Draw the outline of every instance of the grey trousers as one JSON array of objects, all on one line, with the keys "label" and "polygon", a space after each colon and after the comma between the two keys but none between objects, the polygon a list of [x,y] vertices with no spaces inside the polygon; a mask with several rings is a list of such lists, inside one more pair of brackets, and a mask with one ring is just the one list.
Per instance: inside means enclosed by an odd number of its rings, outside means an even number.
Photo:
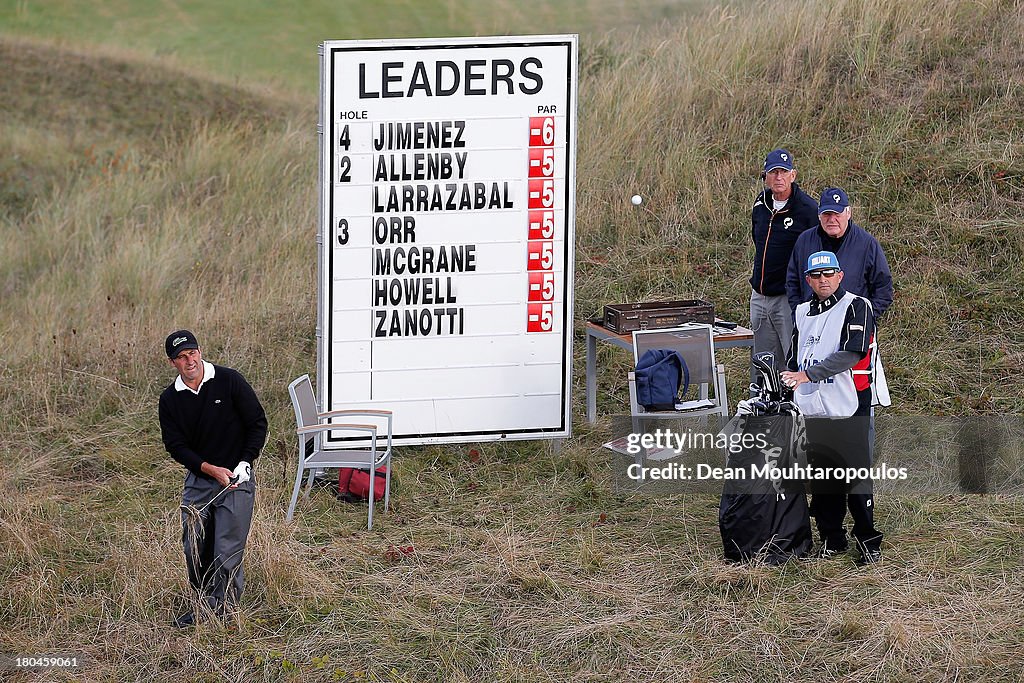
[{"label": "grey trousers", "polygon": [[[220,613],[237,605],[244,589],[244,576],[242,561],[253,513],[254,499],[254,479],[222,494],[201,515],[182,509],[183,545],[189,581],[198,598],[214,611]],[[183,505],[198,511],[224,488],[217,482],[188,472],[183,489]]]},{"label": "grey trousers", "polygon": [[[770,352],[775,355],[777,367],[781,370],[785,369],[787,357],[791,347],[794,323],[793,314],[786,295],[766,296],[752,290],[750,301],[750,314],[751,328],[754,334],[752,355],[763,352]],[[751,367],[751,383],[756,381],[756,374]]]}]

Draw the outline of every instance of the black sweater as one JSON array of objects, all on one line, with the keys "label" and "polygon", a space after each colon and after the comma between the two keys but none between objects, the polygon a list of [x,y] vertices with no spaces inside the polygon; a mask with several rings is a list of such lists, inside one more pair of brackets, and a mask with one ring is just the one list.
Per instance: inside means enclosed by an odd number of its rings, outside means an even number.
[{"label": "black sweater", "polygon": [[173,383],[164,390],[159,399],[159,417],[164,445],[173,458],[198,476],[207,477],[200,469],[203,461],[233,470],[240,461],[254,462],[266,440],[268,425],[264,410],[253,390],[240,373],[230,368],[215,365],[213,378],[204,383],[197,395],[188,390],[177,391]]}]

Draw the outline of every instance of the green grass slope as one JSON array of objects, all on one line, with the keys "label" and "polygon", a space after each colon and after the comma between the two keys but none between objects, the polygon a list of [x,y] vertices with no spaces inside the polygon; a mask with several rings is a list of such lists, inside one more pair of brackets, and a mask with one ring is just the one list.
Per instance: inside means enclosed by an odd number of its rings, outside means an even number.
[{"label": "green grass slope", "polygon": [[13,0],[0,4],[0,31],[76,45],[103,45],[204,68],[228,78],[262,83],[269,80],[280,88],[310,94],[317,88],[317,45],[325,40],[482,35],[513,35],[525,33],[577,33],[599,35],[612,29],[645,25],[663,18],[687,17],[709,5],[708,0],[533,0],[529,2],[458,0],[311,0],[298,4],[272,0],[220,0],[214,3],[197,0],[96,0],[86,3],[69,3],[62,0]]},{"label": "green grass slope", "polygon": [[[867,680],[872,681],[1019,680],[1024,506],[1015,497],[880,497],[878,515],[888,540],[883,565],[861,572],[845,561],[773,568],[724,566],[720,558],[716,500],[706,497],[640,498],[616,493],[604,442],[610,424],[582,425],[582,345],[577,345],[575,435],[557,456],[536,442],[403,450],[396,464],[395,509],[364,531],[365,511],[315,494],[289,526],[282,521],[295,460],[286,382],[315,367],[316,149],[313,103],[225,84],[174,67],[5,38],[0,49],[0,341],[0,653],[73,651],[90,660],[73,680]],[[814,192],[833,182],[851,191],[856,219],[879,236],[893,266],[898,295],[882,333],[897,414],[1014,413],[1024,392],[1021,289],[1022,139],[1022,3],[846,0],[789,4],[784,18],[764,5],[582,42],[578,158],[577,340],[582,319],[609,302],[663,296],[698,296],[713,299],[726,318],[746,319],[749,208],[765,151],[786,144],[797,156],[802,183]],[[164,335],[180,325],[197,331],[209,359],[239,368],[259,390],[271,419],[271,437],[258,465],[260,494],[246,567],[248,584],[242,621],[180,633],[167,626],[186,594],[177,506],[182,473],[163,451],[155,418],[157,394],[173,377],[160,351]],[[624,409],[625,359],[604,349],[600,410],[605,415]],[[727,355],[731,395],[741,390],[746,367],[741,352]],[[13,674],[15,680],[60,680],[61,673]],[[635,191],[649,198],[641,211],[627,202]]]}]

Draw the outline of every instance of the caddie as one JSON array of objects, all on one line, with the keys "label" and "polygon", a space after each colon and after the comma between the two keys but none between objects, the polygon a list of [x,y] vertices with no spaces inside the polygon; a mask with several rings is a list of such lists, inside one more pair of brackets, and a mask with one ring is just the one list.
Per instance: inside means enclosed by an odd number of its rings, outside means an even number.
[{"label": "caddie", "polygon": [[[806,259],[805,279],[814,294],[796,308],[796,322],[788,371],[781,373],[783,382],[794,389],[794,401],[806,419],[809,465],[831,471],[870,468],[872,457],[868,442],[873,380],[885,381],[876,377],[872,367],[874,319],[870,302],[842,288],[844,273],[835,253],[819,250]],[[852,480],[811,479],[811,508],[820,536],[819,557],[831,557],[847,551],[848,543],[844,522],[847,506],[854,521],[853,532],[860,554],[858,566],[880,561],[882,533],[874,527],[874,503],[872,480],[857,477]]]}]

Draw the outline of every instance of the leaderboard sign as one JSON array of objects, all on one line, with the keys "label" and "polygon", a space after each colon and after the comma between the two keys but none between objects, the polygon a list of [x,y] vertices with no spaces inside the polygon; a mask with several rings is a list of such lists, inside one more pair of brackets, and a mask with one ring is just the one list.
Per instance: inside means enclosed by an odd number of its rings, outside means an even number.
[{"label": "leaderboard sign", "polygon": [[[577,36],[553,36],[381,41],[330,41],[323,44],[321,74],[321,218],[318,349],[319,399],[325,410],[384,408],[393,410],[395,442],[407,444],[566,437],[571,429],[570,387],[574,256]],[[364,444],[340,433],[328,433],[324,446],[341,449]]]}]

